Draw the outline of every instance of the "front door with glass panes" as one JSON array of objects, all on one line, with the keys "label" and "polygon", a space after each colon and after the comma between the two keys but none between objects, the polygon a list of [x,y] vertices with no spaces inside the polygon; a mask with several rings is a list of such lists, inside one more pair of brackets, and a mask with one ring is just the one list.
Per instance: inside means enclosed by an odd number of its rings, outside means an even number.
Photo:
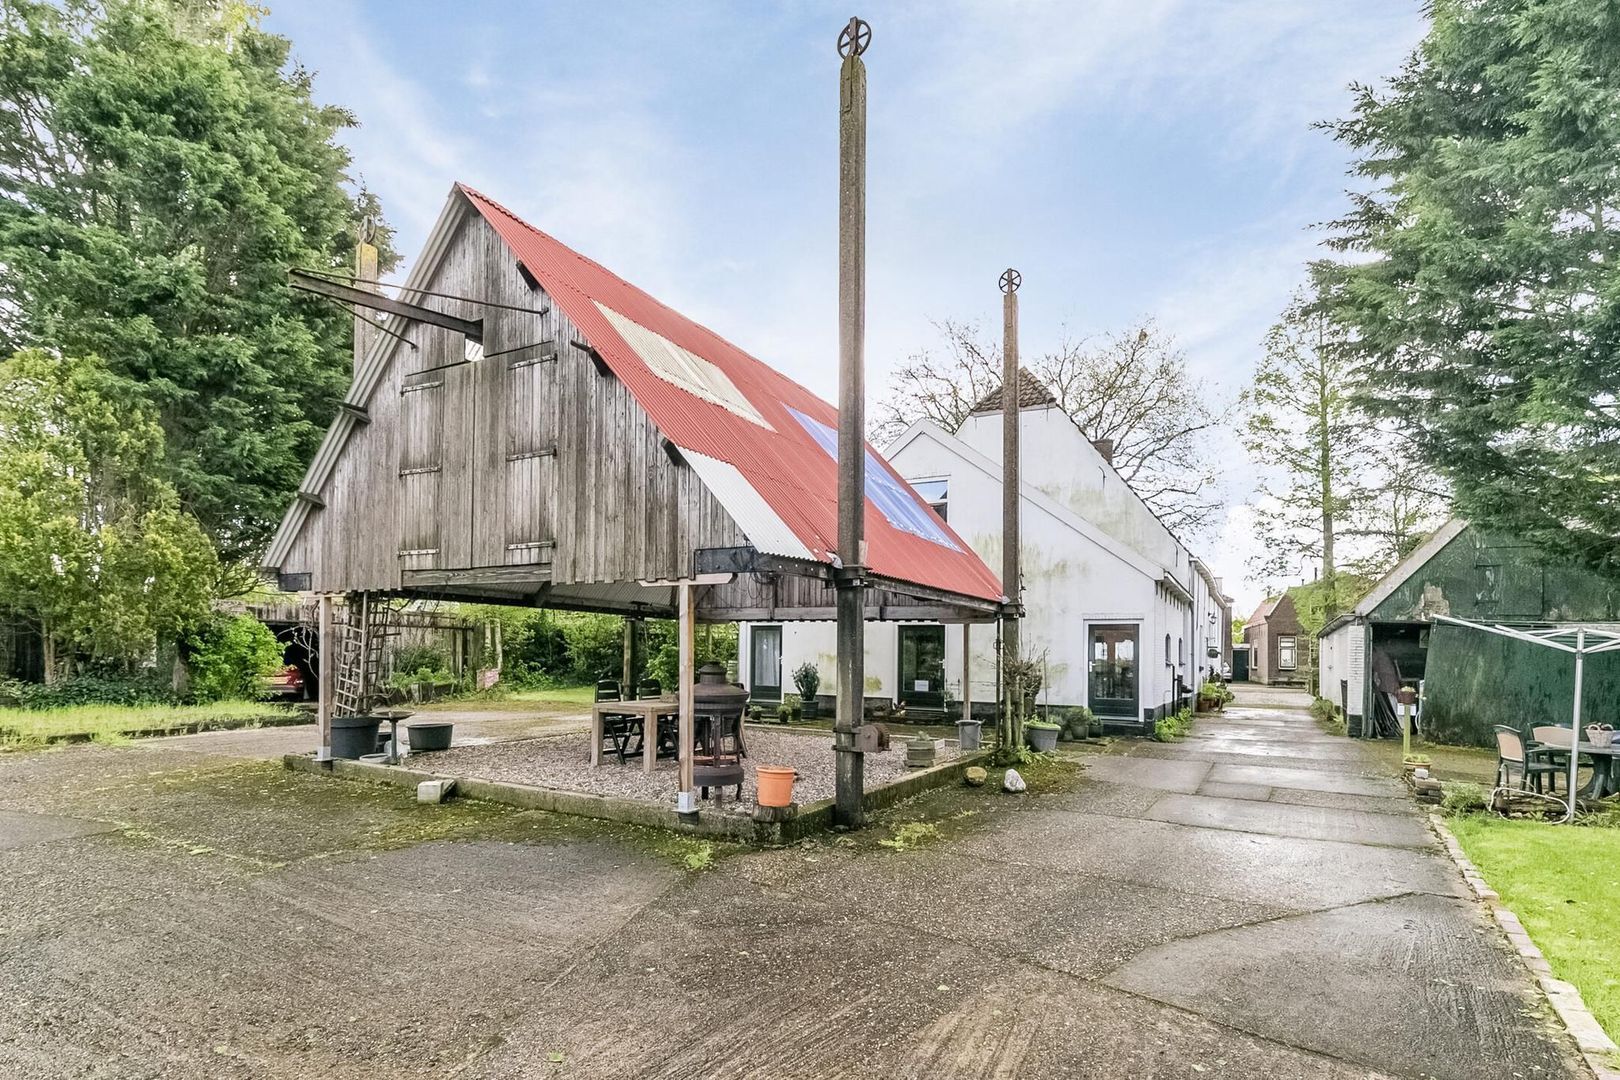
[{"label": "front door with glass panes", "polygon": [[901,626],[899,630],[899,645],[898,700],[902,705],[923,708],[942,708],[944,704],[945,676],[945,632],[943,626]]},{"label": "front door with glass panes", "polygon": [[1140,714],[1138,627],[1134,624],[1092,625],[1088,631],[1089,645],[1088,694],[1090,709],[1100,717],[1136,720]]},{"label": "front door with glass panes", "polygon": [[782,696],[782,628],[778,626],[756,626],[751,633],[750,694],[754,700],[773,702],[780,701]]}]

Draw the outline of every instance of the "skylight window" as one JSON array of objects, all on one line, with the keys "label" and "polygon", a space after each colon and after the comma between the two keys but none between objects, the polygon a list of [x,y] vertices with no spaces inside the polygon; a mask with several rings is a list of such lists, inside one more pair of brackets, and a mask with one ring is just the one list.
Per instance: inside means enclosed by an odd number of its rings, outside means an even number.
[{"label": "skylight window", "polygon": [[667,382],[762,427],[773,430],[764,418],[724,372],[713,363],[598,302],[596,306],[655,375]]},{"label": "skylight window", "polygon": [[[954,550],[961,550],[940,527],[939,523],[907,489],[892,476],[871,451],[865,452],[865,495],[893,527]],[[834,429],[790,407],[789,412],[836,463],[838,435]]]}]

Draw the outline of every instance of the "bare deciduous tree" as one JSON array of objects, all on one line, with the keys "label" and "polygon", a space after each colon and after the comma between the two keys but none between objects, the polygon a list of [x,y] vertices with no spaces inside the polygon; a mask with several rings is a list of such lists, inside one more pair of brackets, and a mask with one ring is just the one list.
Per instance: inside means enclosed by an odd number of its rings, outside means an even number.
[{"label": "bare deciduous tree", "polygon": [[[1219,472],[1201,434],[1224,425],[1232,409],[1211,387],[1188,374],[1185,357],[1172,337],[1147,318],[1123,330],[1092,341],[1063,338],[1056,350],[1039,356],[1026,365],[1045,385],[1087,438],[1113,440],[1115,469],[1170,529],[1195,535],[1216,519],[1224,504],[1218,483]],[[944,347],[914,353],[892,374],[887,394],[878,404],[873,434],[883,442],[898,435],[919,419],[928,419],[953,432],[966,420],[974,405],[1001,384],[1000,344],[990,344],[978,324],[946,320],[936,323]]]}]

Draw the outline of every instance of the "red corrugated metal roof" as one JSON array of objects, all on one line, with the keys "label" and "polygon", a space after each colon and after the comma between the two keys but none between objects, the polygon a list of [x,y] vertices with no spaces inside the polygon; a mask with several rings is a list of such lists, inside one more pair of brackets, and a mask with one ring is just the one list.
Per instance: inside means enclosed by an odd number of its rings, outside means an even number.
[{"label": "red corrugated metal roof", "polygon": [[[477,191],[458,185],[638,401],[665,437],[678,446],[732,464],[818,560],[831,563],[837,535],[837,464],[787,410],[791,409],[836,429],[838,410],[787,377],[527,223]],[[865,518],[869,568],[873,574],[983,599],[1000,600],[1004,594],[997,578],[967,544],[941,523],[954,548],[898,528],[867,498]],[[769,430],[656,376],[597,307],[599,303],[711,363],[725,373],[770,426]],[[926,515],[932,512],[875,450],[872,455]]]}]

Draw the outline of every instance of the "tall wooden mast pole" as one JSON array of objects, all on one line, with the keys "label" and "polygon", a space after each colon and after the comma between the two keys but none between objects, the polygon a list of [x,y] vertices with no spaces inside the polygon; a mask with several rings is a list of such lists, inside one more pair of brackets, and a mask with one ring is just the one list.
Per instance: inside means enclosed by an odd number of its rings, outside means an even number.
[{"label": "tall wooden mast pole", "polygon": [[839,285],[839,410],[838,463],[839,477],[838,536],[840,567],[836,572],[837,658],[835,823],[846,829],[863,824],[864,763],[855,732],[863,720],[864,686],[865,501],[864,368],[866,124],[866,72],[861,56],[872,40],[870,26],[853,16],[840,33],[837,47],[842,59],[840,82]]},{"label": "tall wooden mast pole", "polygon": [[[1021,284],[1021,274],[1009,267],[1000,277],[999,286],[1003,294],[1003,368],[1002,391],[1003,421],[1003,587],[1009,602],[1002,629],[1002,653],[1004,664],[1022,659],[1019,644],[1019,618],[1021,612],[1020,525],[1020,400],[1021,383],[1019,359],[1017,290]],[[1023,745],[1022,715],[1022,680],[1008,677],[1003,679],[1003,729],[1005,744],[1017,748]]]}]

